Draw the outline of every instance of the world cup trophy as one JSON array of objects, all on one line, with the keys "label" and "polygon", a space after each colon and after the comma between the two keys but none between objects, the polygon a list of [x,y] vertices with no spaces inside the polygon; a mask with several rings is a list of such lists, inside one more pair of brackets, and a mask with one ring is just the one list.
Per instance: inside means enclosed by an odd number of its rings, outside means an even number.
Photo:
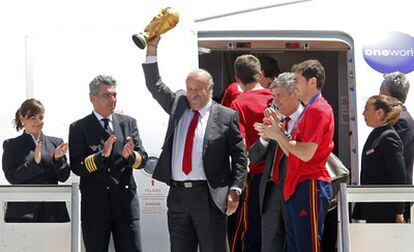
[{"label": "world cup trophy", "polygon": [[147,45],[147,41],[153,38],[156,33],[160,34],[164,33],[173,28],[174,28],[179,21],[179,15],[177,11],[171,7],[167,7],[160,10],[159,12],[151,21],[146,27],[144,31],[138,34],[133,35],[132,38],[134,42],[139,48],[144,49]]}]

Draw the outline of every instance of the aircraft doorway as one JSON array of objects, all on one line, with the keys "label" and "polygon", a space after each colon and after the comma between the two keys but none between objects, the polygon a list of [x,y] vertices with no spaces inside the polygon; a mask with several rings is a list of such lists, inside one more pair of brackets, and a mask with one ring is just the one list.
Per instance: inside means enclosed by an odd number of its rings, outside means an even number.
[{"label": "aircraft doorway", "polygon": [[353,55],[351,42],[338,39],[327,40],[326,39],[289,35],[293,37],[286,38],[286,34],[279,38],[276,32],[262,32],[265,34],[257,34],[257,32],[226,32],[199,32],[199,66],[210,72],[214,78],[215,84],[213,95],[214,100],[219,101],[223,92],[229,84],[235,81],[233,63],[238,56],[245,54],[252,54],[256,56],[268,56],[276,59],[281,72],[289,71],[292,65],[308,59],[318,59],[324,67],[326,72],[326,81],[322,93],[334,110],[335,118],[335,133],[334,137],[335,145],[334,151],[351,171],[351,181],[356,182],[358,178],[358,160],[356,118],[350,111],[356,111],[356,101],[353,79],[354,66],[352,62]]}]

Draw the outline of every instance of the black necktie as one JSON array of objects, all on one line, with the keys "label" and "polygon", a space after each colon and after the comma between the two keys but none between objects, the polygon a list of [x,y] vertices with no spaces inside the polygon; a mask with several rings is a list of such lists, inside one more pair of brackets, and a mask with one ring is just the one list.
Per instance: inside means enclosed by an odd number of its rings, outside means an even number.
[{"label": "black necktie", "polygon": [[110,127],[109,126],[109,119],[107,118],[102,118],[101,121],[103,121],[104,125],[104,128],[106,132],[110,135],[113,135],[114,133]]}]

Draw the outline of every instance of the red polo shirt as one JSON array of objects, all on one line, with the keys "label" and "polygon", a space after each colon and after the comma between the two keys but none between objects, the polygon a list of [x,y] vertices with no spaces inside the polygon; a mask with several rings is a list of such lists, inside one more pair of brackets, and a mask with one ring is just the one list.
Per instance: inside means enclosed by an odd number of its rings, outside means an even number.
[{"label": "red polo shirt", "polygon": [[[262,122],[264,117],[264,111],[270,104],[273,96],[271,90],[266,88],[267,89],[251,90],[242,93],[231,103],[230,108],[236,110],[239,115],[239,123],[240,131],[246,144],[246,149],[249,150],[252,145],[256,142],[259,136],[253,125],[256,122]],[[249,165],[249,174],[259,174],[263,173],[264,166],[264,162],[256,165]]]},{"label": "red polo shirt", "polygon": [[329,155],[334,147],[333,139],[334,127],[334,115],[331,107],[323,97],[318,97],[316,101],[307,108],[301,118],[299,118],[292,132],[292,139],[301,142],[312,142],[317,144],[318,146],[314,155],[308,162],[304,162],[294,155],[290,154],[288,159],[287,172],[284,188],[284,198],[286,202],[295,192],[297,185],[303,181],[313,179],[327,182],[331,181],[330,175],[326,169],[325,165]]}]

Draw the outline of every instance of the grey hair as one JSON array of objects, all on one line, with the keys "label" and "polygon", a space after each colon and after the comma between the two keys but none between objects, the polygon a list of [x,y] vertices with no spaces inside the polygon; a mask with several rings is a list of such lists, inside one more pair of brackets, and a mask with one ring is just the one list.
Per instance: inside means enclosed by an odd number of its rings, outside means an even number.
[{"label": "grey hair", "polygon": [[99,93],[99,89],[101,85],[112,86],[117,86],[117,82],[116,81],[112,76],[108,75],[98,75],[91,81],[89,85],[89,89],[90,95],[96,95]]},{"label": "grey hair", "polygon": [[386,91],[390,94],[389,95],[395,98],[396,98],[403,103],[405,103],[409,89],[410,85],[409,81],[403,73],[396,71],[397,72],[387,73],[389,74],[384,74],[384,79],[381,85],[380,90],[381,91]]},{"label": "grey hair", "polygon": [[208,84],[208,88],[214,85],[214,82],[212,77],[210,73],[207,71],[203,69],[194,69],[196,70],[192,70],[188,75],[187,78],[191,76],[192,77],[203,78],[207,78]]},{"label": "grey hair", "polygon": [[284,87],[289,94],[292,94],[294,91],[293,86],[295,78],[295,75],[291,72],[284,72],[280,74],[279,74],[277,78],[273,81],[270,87],[272,90],[277,87],[280,86]]}]

